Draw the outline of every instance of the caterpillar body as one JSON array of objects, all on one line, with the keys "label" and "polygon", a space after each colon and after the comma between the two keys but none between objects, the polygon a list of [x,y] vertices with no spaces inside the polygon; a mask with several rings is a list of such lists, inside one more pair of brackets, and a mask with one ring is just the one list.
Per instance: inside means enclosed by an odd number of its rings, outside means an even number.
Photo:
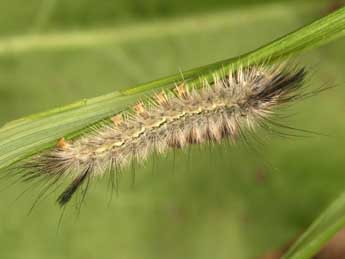
[{"label": "caterpillar body", "polygon": [[274,113],[274,109],[300,97],[304,79],[306,75],[306,69],[282,65],[267,65],[263,64],[240,68],[236,72],[231,71],[226,73],[214,74],[212,80],[204,80],[201,87],[196,88],[186,83],[176,86],[173,90],[157,93],[152,96],[148,104],[139,102],[129,111],[115,115],[111,119],[112,123],[101,127],[76,139],[67,141],[62,138],[54,148],[44,151],[24,162],[22,166],[30,177],[49,177],[58,180],[66,176],[71,176],[71,182],[59,196],[57,201],[62,206],[66,204],[80,187],[91,178],[126,168],[132,162],[142,163],[154,152],[161,154],[166,153],[168,149],[178,148],[182,149],[191,144],[201,144],[207,142],[214,142],[218,143],[227,138],[234,142],[246,131],[253,131],[260,127],[267,126],[268,120]]}]

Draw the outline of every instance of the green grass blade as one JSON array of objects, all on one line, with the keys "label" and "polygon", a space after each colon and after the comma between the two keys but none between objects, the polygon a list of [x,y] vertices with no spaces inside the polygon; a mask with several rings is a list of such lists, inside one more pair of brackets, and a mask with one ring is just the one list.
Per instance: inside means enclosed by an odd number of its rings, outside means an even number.
[{"label": "green grass blade", "polygon": [[[288,56],[305,49],[317,47],[332,41],[345,35],[345,7],[335,12],[304,27],[282,37],[268,44],[253,51],[237,57],[228,59],[212,64],[183,72],[185,79],[192,78],[199,75],[208,76],[202,73],[205,73],[210,70],[213,72],[219,69],[225,69],[230,66],[235,67],[244,64],[248,64],[259,63],[270,59],[271,61]],[[128,90],[125,93],[131,94],[162,86],[153,82],[150,83]],[[167,84],[179,79],[180,75],[178,74],[166,79]]]},{"label": "green grass blade", "polygon": [[305,259],[312,258],[323,246],[333,236],[345,225],[345,192],[340,195],[340,196],[337,200],[322,213],[307,230],[296,242],[286,254],[282,259]]},{"label": "green grass blade", "polygon": [[[8,124],[0,129],[0,170],[19,160],[38,152],[43,149],[53,145],[58,138],[77,134],[82,129],[105,118],[124,110],[130,105],[140,98],[143,98],[153,90],[161,87],[168,88],[172,86],[172,84],[181,80],[181,72],[167,77],[137,86],[125,91],[112,93],[107,95],[81,101],[71,105],[18,120]],[[316,21],[298,30],[280,38],[256,50],[238,57],[228,59],[205,66],[182,72],[184,79],[188,81],[193,80],[197,80],[200,76],[205,77],[210,77],[215,71],[229,67],[236,69],[236,67],[269,60],[273,61],[282,57],[290,56],[302,50],[319,46],[345,35],[345,7],[338,11]]]}]

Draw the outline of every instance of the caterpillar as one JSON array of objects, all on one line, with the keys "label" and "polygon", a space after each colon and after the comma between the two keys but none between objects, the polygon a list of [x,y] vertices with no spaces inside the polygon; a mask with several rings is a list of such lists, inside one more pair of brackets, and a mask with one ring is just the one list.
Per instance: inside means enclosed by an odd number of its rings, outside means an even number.
[{"label": "caterpillar", "polygon": [[300,98],[303,94],[301,90],[307,73],[304,67],[291,66],[285,63],[276,65],[259,64],[240,68],[235,71],[231,70],[225,73],[214,73],[211,80],[202,80],[201,86],[197,87],[186,82],[176,85],[174,89],[158,92],[152,95],[147,102],[140,101],[127,111],[117,114],[110,118],[111,123],[107,124],[81,136],[71,140],[60,139],[56,146],[30,158],[20,166],[26,171],[26,179],[31,179],[37,177],[46,177],[58,181],[66,177],[70,178],[71,182],[57,198],[57,202],[62,206],[66,205],[81,186],[94,177],[101,176],[108,172],[115,172],[126,168],[134,161],[141,164],[153,153],[164,154],[170,149],[183,149],[189,145],[196,145],[210,142],[219,143],[225,139],[230,139],[232,144],[242,137],[245,132],[253,132],[260,128],[266,128],[272,122],[271,118],[275,113],[275,109]]}]

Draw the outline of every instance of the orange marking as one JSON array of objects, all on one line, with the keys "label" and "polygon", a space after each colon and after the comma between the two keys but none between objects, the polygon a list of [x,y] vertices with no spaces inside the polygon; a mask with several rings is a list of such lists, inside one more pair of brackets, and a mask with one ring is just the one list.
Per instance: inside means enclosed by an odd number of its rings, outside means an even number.
[{"label": "orange marking", "polygon": [[183,83],[179,84],[181,85],[176,86],[175,90],[176,90],[177,93],[180,98],[186,98],[187,96],[186,87],[185,89],[185,84]]},{"label": "orange marking", "polygon": [[111,119],[115,126],[120,126],[123,122],[123,118],[121,114],[116,114],[118,115],[113,116]]},{"label": "orange marking", "polygon": [[143,103],[141,102],[138,103],[133,107],[134,111],[138,114],[143,114],[145,112],[145,108]]},{"label": "orange marking", "polygon": [[159,94],[155,94],[155,99],[157,103],[161,105],[169,103],[168,102],[168,98],[165,92],[163,91],[162,90]]},{"label": "orange marking", "polygon": [[66,148],[67,144],[67,142],[66,142],[64,137],[62,137],[62,138],[58,140],[56,147],[63,149]]}]

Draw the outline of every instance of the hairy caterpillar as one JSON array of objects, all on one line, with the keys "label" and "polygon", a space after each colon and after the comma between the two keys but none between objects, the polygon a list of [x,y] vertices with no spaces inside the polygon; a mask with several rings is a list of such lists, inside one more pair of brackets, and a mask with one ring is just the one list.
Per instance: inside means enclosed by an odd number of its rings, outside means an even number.
[{"label": "hairy caterpillar", "polygon": [[88,182],[92,177],[126,168],[133,161],[143,162],[154,152],[161,154],[172,148],[184,148],[188,145],[209,142],[221,142],[225,137],[234,142],[246,132],[254,131],[260,127],[265,128],[271,122],[270,118],[274,113],[275,108],[304,96],[301,91],[306,73],[305,69],[287,65],[269,65],[263,64],[239,68],[238,70],[220,74],[215,73],[212,80],[204,80],[201,87],[196,88],[184,82],[170,91],[163,91],[152,96],[147,104],[139,102],[129,111],[118,114],[111,118],[112,123],[101,127],[78,138],[68,141],[61,137],[56,146],[35,156],[24,162],[21,166],[26,173],[26,180],[38,177],[46,177],[56,182],[65,177],[71,177],[71,182],[59,196],[57,200],[60,205],[65,205],[82,185]]}]

